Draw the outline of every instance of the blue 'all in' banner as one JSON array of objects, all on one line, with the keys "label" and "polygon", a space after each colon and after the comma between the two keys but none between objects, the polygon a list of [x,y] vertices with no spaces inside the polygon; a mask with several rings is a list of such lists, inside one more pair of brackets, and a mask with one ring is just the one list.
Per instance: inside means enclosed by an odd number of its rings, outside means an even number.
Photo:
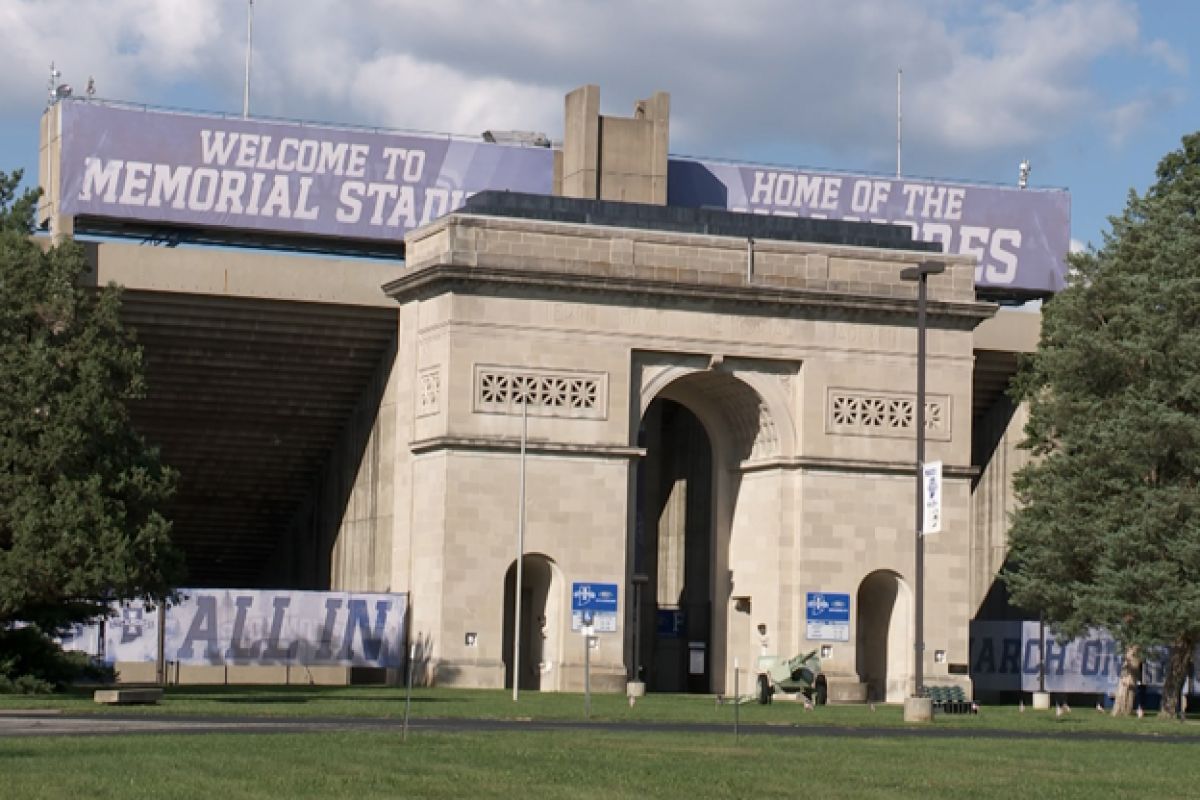
[{"label": "blue 'all in' banner", "polygon": [[[164,659],[187,665],[325,665],[379,667],[403,666],[407,594],[243,590],[229,589],[181,589],[182,602],[166,609]],[[105,659],[108,663],[157,661],[160,609],[148,609],[138,601],[120,606],[105,623]]]}]

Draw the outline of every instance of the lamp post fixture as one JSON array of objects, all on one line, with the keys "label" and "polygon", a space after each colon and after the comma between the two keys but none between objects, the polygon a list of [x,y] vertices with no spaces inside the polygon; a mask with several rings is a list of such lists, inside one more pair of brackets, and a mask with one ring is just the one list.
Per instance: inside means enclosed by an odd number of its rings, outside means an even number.
[{"label": "lamp post fixture", "polygon": [[946,267],[942,262],[924,261],[916,266],[903,269],[900,274],[902,280],[918,283],[917,351],[916,447],[915,484],[915,586],[914,675],[913,698],[919,695],[923,682],[924,565],[923,526],[923,466],[925,458],[925,395],[927,282],[929,275],[944,273]]}]

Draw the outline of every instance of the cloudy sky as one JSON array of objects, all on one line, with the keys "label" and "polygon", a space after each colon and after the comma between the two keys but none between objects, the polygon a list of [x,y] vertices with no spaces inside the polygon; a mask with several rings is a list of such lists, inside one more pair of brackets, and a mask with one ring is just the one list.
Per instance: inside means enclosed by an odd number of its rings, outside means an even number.
[{"label": "cloudy sky", "polygon": [[[561,138],[563,94],[583,82],[601,85],[603,112],[628,115],[635,100],[660,89],[671,93],[671,152],[791,165],[895,173],[896,69],[903,68],[904,174],[1013,184],[1021,159],[1032,161],[1032,185],[1067,187],[1073,194],[1073,239],[1098,244],[1108,215],[1121,211],[1129,188],[1144,189],[1159,158],[1200,125],[1194,74],[1200,67],[1200,4],[1191,0],[828,0],[306,0],[255,0],[251,114],[468,134],[490,129],[533,129]],[[0,169],[36,171],[38,119],[45,106],[50,61],[79,92],[93,76],[99,97],[238,113],[242,104],[247,0],[0,0],[0,24],[8,57],[0,76]]]}]

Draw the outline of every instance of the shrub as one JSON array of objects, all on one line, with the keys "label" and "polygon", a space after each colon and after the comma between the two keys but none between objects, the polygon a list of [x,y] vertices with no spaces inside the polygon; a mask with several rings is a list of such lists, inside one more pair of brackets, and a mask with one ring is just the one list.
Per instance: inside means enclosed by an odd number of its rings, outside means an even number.
[{"label": "shrub", "polygon": [[63,651],[61,647],[34,625],[0,631],[0,693],[43,693],[63,688],[75,682],[112,682],[116,675],[110,666],[96,663],[85,653]]}]

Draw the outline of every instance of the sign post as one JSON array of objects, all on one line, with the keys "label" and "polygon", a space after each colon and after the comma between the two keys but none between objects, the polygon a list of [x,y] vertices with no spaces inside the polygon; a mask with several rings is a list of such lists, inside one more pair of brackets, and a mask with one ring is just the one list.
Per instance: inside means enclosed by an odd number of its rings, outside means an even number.
[{"label": "sign post", "polygon": [[594,634],[594,629],[590,622],[590,616],[589,622],[583,626],[584,658],[584,710],[585,720],[590,720],[590,652],[597,642],[597,638]]},{"label": "sign post", "polygon": [[402,742],[407,740],[411,702],[411,693],[413,672],[416,653],[417,648],[416,644],[412,644],[409,649],[407,662],[406,677],[406,687]]},{"label": "sign post", "polygon": [[739,736],[739,720],[740,698],[739,675],[739,662],[736,656],[733,661],[734,673],[734,728],[735,744],[738,740]]}]

